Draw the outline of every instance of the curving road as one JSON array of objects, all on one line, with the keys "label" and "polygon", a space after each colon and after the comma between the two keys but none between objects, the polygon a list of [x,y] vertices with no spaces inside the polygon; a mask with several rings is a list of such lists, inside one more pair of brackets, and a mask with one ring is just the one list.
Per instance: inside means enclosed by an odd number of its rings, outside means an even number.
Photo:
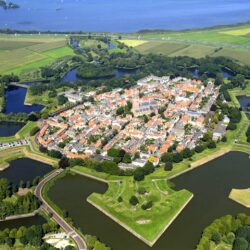
[{"label": "curving road", "polygon": [[42,196],[42,190],[45,184],[58,175],[64,170],[60,169],[57,169],[59,170],[54,171],[49,175],[44,178],[37,186],[35,190],[35,194],[38,199],[42,202],[42,206],[41,207],[50,214],[51,214],[53,219],[62,227],[69,236],[73,238],[77,245],[79,250],[86,250],[87,248],[86,244],[83,238],[77,233],[73,227],[72,227],[48,204]]}]

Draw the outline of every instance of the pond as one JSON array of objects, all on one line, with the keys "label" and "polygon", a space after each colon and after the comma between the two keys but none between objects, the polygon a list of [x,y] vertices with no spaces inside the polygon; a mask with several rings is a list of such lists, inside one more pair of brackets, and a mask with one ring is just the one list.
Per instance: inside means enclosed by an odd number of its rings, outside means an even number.
[{"label": "pond", "polygon": [[89,82],[87,81],[96,80],[106,80],[116,78],[118,78],[125,75],[131,75],[136,73],[140,70],[138,69],[115,69],[115,75],[113,76],[106,77],[94,78],[96,77],[86,79],[84,78],[77,77],[77,69],[72,69],[64,76],[62,80],[66,82],[84,81]]},{"label": "pond", "polygon": [[73,219],[75,226],[82,229],[84,233],[95,235],[115,250],[125,250],[130,249],[143,250],[147,250],[151,249],[156,250],[193,250],[198,242],[203,229],[211,223],[214,219],[227,214],[236,214],[242,212],[250,214],[249,210],[229,199],[228,196],[232,188],[246,188],[250,186],[249,176],[250,176],[250,162],[248,154],[237,152],[232,152],[227,154],[173,180],[176,185],[176,189],[181,189],[185,188],[194,193],[194,197],[190,203],[158,241],[152,248],[149,247],[135,237],[92,206],[86,201],[87,197],[93,192],[104,193],[107,187],[106,185],[82,176],[69,174],[58,180],[48,193],[50,197],[60,208],[65,209],[69,212],[69,216]]},{"label": "pond", "polygon": [[13,183],[18,184],[20,180],[23,180],[24,182],[31,181],[36,177],[39,176],[43,176],[53,170],[52,166],[27,158],[21,158],[10,162],[10,166],[6,169],[2,171],[0,171],[0,178],[5,178],[9,180],[9,181]]},{"label": "pond", "polygon": [[250,96],[237,96],[237,98],[242,108],[242,109],[246,114],[246,115],[250,121]]},{"label": "pond", "polygon": [[24,123],[12,122],[1,121],[0,124],[0,137],[6,137],[15,135],[25,124]]},{"label": "pond", "polygon": [[24,103],[27,90],[26,88],[19,87],[13,86],[9,86],[6,92],[5,93],[5,97],[6,103],[5,112],[3,113],[7,114],[12,113],[16,114],[21,112],[26,113],[36,112],[42,110],[44,106],[40,105],[30,105],[32,106],[26,105]]},{"label": "pond", "polygon": [[13,228],[18,228],[22,226],[28,227],[34,225],[41,225],[45,223],[46,222],[45,218],[40,215],[36,214],[38,215],[36,215],[32,217],[22,218],[14,220],[5,221],[1,221],[0,224],[0,230],[4,230],[6,228],[12,229]]}]

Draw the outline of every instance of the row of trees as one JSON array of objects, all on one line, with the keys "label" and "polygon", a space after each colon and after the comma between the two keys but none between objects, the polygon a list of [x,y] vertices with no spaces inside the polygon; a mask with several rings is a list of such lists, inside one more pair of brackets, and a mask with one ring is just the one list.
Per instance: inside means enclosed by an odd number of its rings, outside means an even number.
[{"label": "row of trees", "polygon": [[48,222],[41,225],[34,225],[28,228],[23,226],[19,227],[20,228],[6,229],[0,232],[0,245],[2,245],[6,244],[10,247],[14,246],[17,240],[24,246],[30,246],[31,248],[35,247],[40,249],[43,250],[53,250],[57,249],[53,247],[44,242],[43,238],[45,234],[53,232],[57,232],[59,228],[57,224],[54,221],[50,220]]}]

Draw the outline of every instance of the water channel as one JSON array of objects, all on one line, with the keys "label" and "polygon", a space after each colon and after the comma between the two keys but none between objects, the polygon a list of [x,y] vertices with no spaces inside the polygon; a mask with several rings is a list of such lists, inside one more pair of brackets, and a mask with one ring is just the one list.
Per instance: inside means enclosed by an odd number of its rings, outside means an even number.
[{"label": "water channel", "polygon": [[151,249],[156,250],[193,250],[198,242],[203,229],[211,223],[215,219],[224,215],[229,214],[245,213],[250,214],[250,210],[229,199],[228,196],[232,188],[245,188],[250,187],[250,162],[248,154],[237,152],[231,152],[196,169],[190,172],[178,177],[173,180],[177,190],[185,188],[193,192],[194,197],[190,203],[158,241],[155,245],[151,248],[146,245],[92,206],[86,201],[87,197],[93,192],[104,193],[107,187],[106,185],[82,176],[70,174],[57,181],[55,185],[49,192],[50,197],[60,208],[65,209],[69,212],[69,216],[73,219],[75,226],[82,229],[84,233],[95,235],[115,250],[125,250],[130,249],[143,250],[147,250]]}]

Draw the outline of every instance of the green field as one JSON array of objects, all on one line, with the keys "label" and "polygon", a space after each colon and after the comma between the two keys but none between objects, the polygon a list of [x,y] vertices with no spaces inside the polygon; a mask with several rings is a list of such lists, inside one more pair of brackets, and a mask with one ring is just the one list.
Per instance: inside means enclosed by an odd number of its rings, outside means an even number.
[{"label": "green field", "polygon": [[0,38],[0,74],[8,74],[12,73],[19,74],[23,74],[33,70],[36,70],[40,67],[48,65],[52,63],[56,60],[63,57],[73,55],[73,50],[67,46],[67,41],[65,37],[45,36],[33,36],[23,35],[17,36],[9,35],[1,35]]}]

